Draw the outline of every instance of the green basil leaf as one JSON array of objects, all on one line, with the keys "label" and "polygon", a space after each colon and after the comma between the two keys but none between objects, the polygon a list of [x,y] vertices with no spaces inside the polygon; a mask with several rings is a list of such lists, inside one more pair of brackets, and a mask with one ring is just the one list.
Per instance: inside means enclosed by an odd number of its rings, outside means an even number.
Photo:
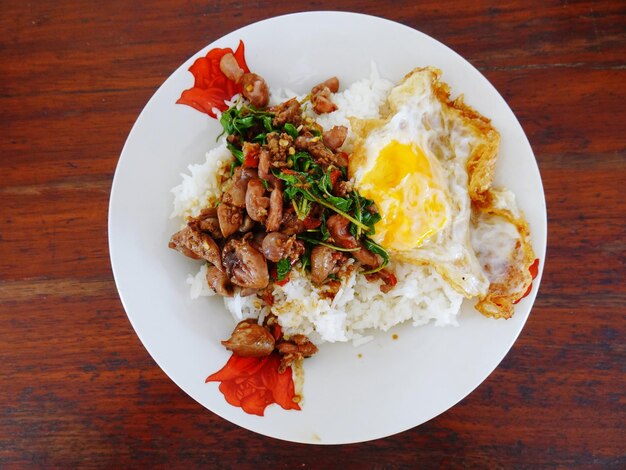
[{"label": "green basil leaf", "polygon": [[323,241],[327,240],[330,236],[330,234],[327,227],[326,220],[326,213],[325,210],[322,214],[321,221],[322,222],[319,228],[322,236]]},{"label": "green basil leaf", "polygon": [[367,237],[363,237],[362,241],[365,247],[366,248],[373,253],[379,255],[383,258],[383,263],[377,268],[363,273],[366,274],[373,273],[379,271],[385,267],[389,262],[389,256],[386,250],[382,247]]},{"label": "green basil leaf", "polygon": [[234,119],[233,123],[238,132],[242,133],[247,130],[251,128],[255,123],[255,117],[250,115],[242,118]]},{"label": "green basil leaf", "polygon": [[227,147],[240,164],[243,164],[244,160],[244,156],[242,150],[236,148],[233,144],[229,143],[228,142]]},{"label": "green basil leaf", "polygon": [[301,272],[304,273],[306,269],[308,269],[310,265],[310,250],[307,248],[305,252],[300,258],[301,268]]},{"label": "green basil leaf", "polygon": [[297,188],[293,186],[287,186],[284,190],[283,194],[287,201],[294,200],[297,195],[299,192],[298,188]]},{"label": "green basil leaf", "polygon": [[273,123],[273,115],[268,114],[261,117],[262,122],[264,127],[268,132],[272,132],[273,130],[272,121]]},{"label": "green basil leaf", "polygon": [[290,135],[293,139],[296,139],[298,135],[298,132],[296,128],[293,124],[289,123],[287,123],[284,125],[284,129],[286,133]]},{"label": "green basil leaf", "polygon": [[338,197],[330,195],[325,198],[326,201],[331,203],[339,210],[343,212],[348,212],[352,206],[352,200],[346,198]]},{"label": "green basil leaf", "polygon": [[260,144],[263,145],[267,143],[267,138],[266,140],[267,134],[265,133],[261,133],[252,139],[252,142],[255,142]]},{"label": "green basil leaf", "polygon": [[301,182],[300,177],[299,179],[297,175],[284,173],[282,172],[278,172],[280,173],[274,173],[274,177],[275,176],[291,185],[294,185],[302,183]]},{"label": "green basil leaf", "polygon": [[280,281],[284,280],[288,274],[291,270],[291,263],[289,259],[284,258],[279,261],[278,262],[276,266],[277,272],[277,280]]},{"label": "green basil leaf", "polygon": [[377,212],[372,213],[368,210],[364,210],[362,214],[362,219],[361,217],[362,222],[370,228],[368,234],[372,236],[375,232],[375,224],[381,220],[381,215]]}]

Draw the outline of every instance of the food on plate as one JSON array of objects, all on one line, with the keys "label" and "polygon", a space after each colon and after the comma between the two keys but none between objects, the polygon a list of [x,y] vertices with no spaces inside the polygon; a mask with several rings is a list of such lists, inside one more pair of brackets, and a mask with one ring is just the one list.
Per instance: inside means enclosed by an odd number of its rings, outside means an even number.
[{"label": "food on plate", "polygon": [[[242,42],[237,49],[214,49],[191,66],[195,87],[183,92],[180,101],[219,119],[224,132],[202,165],[193,165],[174,191],[174,215],[184,217],[184,226],[172,236],[168,246],[201,263],[199,272],[189,278],[193,297],[219,294],[238,323],[224,346],[237,357],[206,381],[221,381],[220,389],[231,404],[260,415],[269,403],[278,403],[285,409],[298,409],[299,396],[290,381],[292,367],[315,353],[322,342],[351,341],[356,345],[372,340],[370,329],[387,329],[410,318],[414,324],[454,325],[463,299],[476,299],[476,309],[488,317],[510,318],[514,306],[531,288],[534,257],[528,226],[510,191],[492,186],[500,136],[489,120],[457,98],[453,100],[439,70],[431,67],[413,69],[396,85],[379,77],[374,67],[370,78],[355,82],[341,92],[339,79],[333,76],[312,87],[306,95],[270,88],[262,76],[247,69]],[[289,392],[286,396],[268,388],[244,401],[247,391],[224,384],[239,377],[239,384],[253,380],[257,389],[263,384],[285,382]],[[250,379],[252,370],[264,376]]]}]

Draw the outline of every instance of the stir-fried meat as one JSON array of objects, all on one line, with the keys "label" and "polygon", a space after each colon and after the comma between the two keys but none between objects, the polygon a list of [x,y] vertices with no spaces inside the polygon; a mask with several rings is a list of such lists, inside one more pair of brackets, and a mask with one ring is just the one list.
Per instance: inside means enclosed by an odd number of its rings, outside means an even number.
[{"label": "stir-fried meat", "polygon": [[222,251],[222,257],[223,265],[229,278],[232,283],[241,287],[247,287],[257,289],[265,288],[269,282],[269,274],[266,260],[262,253],[252,246],[247,239],[248,235],[241,240],[231,239],[224,247]]},{"label": "stir-fried meat", "polygon": [[264,223],[267,217],[268,213],[267,209],[270,203],[270,199],[264,195],[266,191],[262,181],[258,178],[253,178],[248,182],[248,186],[245,198],[245,202],[246,210],[250,218],[260,223]]},{"label": "stir-fried meat", "polygon": [[269,232],[273,232],[279,230],[282,221],[283,215],[283,192],[281,188],[277,186],[272,191],[270,196],[268,216],[266,222],[266,230]]},{"label": "stir-fried meat", "polygon": [[261,149],[259,154],[258,171],[258,176],[263,179],[269,182],[273,187],[277,185],[280,181],[280,179],[274,176],[271,172],[271,156],[269,150],[265,149]]},{"label": "stir-fried meat", "polygon": [[397,278],[392,272],[385,269],[382,269],[374,273],[366,274],[367,280],[371,282],[379,279],[383,281],[383,284],[380,285],[380,292],[386,293],[390,291],[397,283]]},{"label": "stir-fried meat", "polygon": [[[258,177],[257,169],[253,168],[239,166],[234,170],[232,178],[230,180],[230,184],[222,196],[222,203],[229,204],[241,208],[246,208],[246,194],[249,180]],[[246,143],[244,147],[248,144]]]},{"label": "stir-fried meat", "polygon": [[262,231],[257,231],[259,232],[252,232],[252,235],[248,240],[252,245],[256,249],[261,252],[263,252],[262,248],[262,244],[264,240],[264,238],[268,235],[266,232]]},{"label": "stir-fried meat", "polygon": [[316,353],[318,349],[305,335],[297,334],[290,337],[288,341],[281,342],[276,345],[277,350],[281,356],[281,362],[279,368],[279,373],[283,372],[296,361],[306,357],[310,357]]},{"label": "stir-fried meat", "polygon": [[382,259],[377,255],[366,248],[361,247],[361,249],[350,253],[351,255],[360,262],[364,266],[371,269],[379,267],[382,263]]},{"label": "stir-fried meat", "polygon": [[[246,181],[258,177],[257,169],[248,167],[240,166],[234,169],[233,176],[233,180],[241,179]],[[253,144],[256,145],[258,144]]]},{"label": "stir-fried meat", "polygon": [[219,221],[217,217],[210,217],[205,219],[198,221],[196,226],[200,231],[205,232],[211,235],[215,239],[222,239],[222,233],[220,228]]},{"label": "stir-fried meat", "polygon": [[322,89],[327,88],[328,88],[330,92],[334,93],[338,92],[339,88],[339,82],[338,77],[334,76],[317,85],[312,89],[312,94],[313,94]]},{"label": "stir-fried meat", "polygon": [[218,294],[227,297],[232,297],[234,292],[233,286],[230,282],[226,274],[215,266],[208,266],[206,274],[206,279],[208,284],[210,288]]},{"label": "stir-fried meat", "polygon": [[[306,252],[305,242],[297,239],[295,235],[305,232],[315,238],[324,233],[323,220],[331,236],[329,241],[340,249],[316,245],[312,247],[310,262],[311,280],[318,285],[322,284],[325,295],[340,288],[342,283],[328,276],[337,273],[349,254],[368,270],[382,266],[383,258],[371,251],[350,232],[350,220],[329,210],[319,202],[302,201],[302,194],[290,192],[285,197],[284,188],[298,189],[292,180],[286,182],[274,175],[280,172],[305,171],[314,178],[305,183],[314,188],[321,172],[330,174],[333,196],[348,197],[353,190],[352,182],[345,180],[342,172],[349,162],[349,155],[339,150],[344,144],[348,133],[346,126],[335,126],[325,132],[322,127],[311,119],[303,117],[300,103],[294,98],[268,110],[274,114],[272,125],[280,130],[288,123],[295,127],[298,135],[294,138],[294,129],[288,127],[289,132],[274,131],[266,135],[267,115],[253,113],[251,127],[245,127],[245,132],[238,128],[226,139],[244,154],[244,164],[235,166],[230,177],[223,175],[221,180],[224,190],[217,206],[203,210],[199,216],[188,220],[188,226],[173,236],[169,246],[194,259],[204,259],[214,264],[207,269],[207,284],[217,293],[224,296],[256,294],[263,298],[270,282],[269,269],[282,260],[289,260],[292,265]],[[265,113],[270,91],[262,77],[252,73],[244,73],[232,54],[227,54],[220,62],[220,69],[229,79],[242,84],[243,94],[252,105],[249,109],[243,108],[237,118],[246,118],[253,106]],[[295,360],[314,353],[318,349],[304,337],[294,337],[287,341],[277,339],[276,346],[283,357],[283,369]],[[334,77],[312,88],[311,100],[316,113],[331,112],[336,108],[330,94],[338,91],[339,81]],[[392,273],[383,270],[367,275],[370,280],[382,280],[381,290],[386,292],[396,284]],[[290,160],[297,151],[308,152],[316,165],[309,165],[307,158]],[[235,334],[228,343],[237,349]],[[307,213],[299,217],[296,209]],[[348,249],[350,253],[341,253],[340,248]],[[266,144],[258,144],[260,136]]]},{"label": "stir-fried meat", "polygon": [[323,133],[322,137],[324,145],[330,149],[330,150],[335,151],[340,148],[343,144],[347,136],[348,129],[344,126],[334,126],[329,130]]},{"label": "stir-fried meat", "polygon": [[203,209],[202,209],[198,216],[197,216],[193,219],[198,220],[199,220],[211,217],[216,217],[217,215],[217,208],[215,207],[208,207]]},{"label": "stir-fried meat", "polygon": [[227,238],[238,230],[243,222],[243,212],[241,208],[222,202],[217,208],[217,213],[220,227],[223,237]]},{"label": "stir-fried meat", "polygon": [[327,227],[336,245],[340,247],[350,249],[360,247],[359,250],[350,252],[351,255],[365,266],[371,268],[379,267],[382,262],[380,257],[362,246],[349,231],[350,221],[337,213],[327,220]]},{"label": "stir-fried meat", "polygon": [[339,85],[338,79],[336,77],[332,77],[324,82],[317,85],[311,90],[311,102],[312,102],[314,111],[318,114],[328,113],[336,110],[337,106],[331,101],[331,92],[334,93],[338,91]]},{"label": "stir-fried meat", "polygon": [[273,352],[275,345],[275,340],[271,333],[264,327],[251,320],[244,320],[237,325],[232,334],[230,339],[221,343],[239,357],[265,357]]},{"label": "stir-fried meat", "polygon": [[230,204],[240,208],[246,208],[246,201],[245,197],[248,184],[248,180],[242,178],[240,179],[235,179],[230,187],[223,193],[222,198],[222,203]]},{"label": "stir-fried meat", "polygon": [[301,233],[305,231],[306,229],[303,221],[298,218],[297,215],[292,207],[290,207],[283,211],[283,218],[280,231],[287,235],[292,235]]},{"label": "stir-fried meat", "polygon": [[223,56],[220,61],[220,69],[225,76],[236,83],[240,82],[244,74],[244,70],[240,67],[232,53],[228,53]]},{"label": "stir-fried meat", "polygon": [[315,136],[308,132],[304,132],[296,138],[295,143],[296,150],[308,151],[316,160],[326,163],[332,162],[334,158],[333,152],[327,148],[319,137]]},{"label": "stir-fried meat", "polygon": [[241,288],[239,292],[239,294],[241,297],[245,297],[253,295],[258,293],[259,291],[259,289],[253,288]]},{"label": "stir-fried meat", "polygon": [[238,230],[238,231],[242,233],[246,233],[253,229],[255,224],[255,221],[249,217],[246,212],[243,218],[243,221],[241,225]]},{"label": "stir-fried meat", "polygon": [[273,121],[273,126],[282,128],[286,123],[290,123],[297,127],[302,123],[302,112],[300,104],[296,98],[293,98],[271,109],[275,114]]},{"label": "stir-fried meat", "polygon": [[337,246],[350,249],[359,247],[359,243],[349,231],[350,221],[344,217],[338,214],[335,214],[328,218],[327,225],[329,232]]},{"label": "stir-fried meat", "polygon": [[202,209],[199,215],[188,220],[188,225],[193,229],[210,234],[213,239],[221,239],[222,235],[217,216],[217,208],[213,207]]},{"label": "stir-fried meat", "polygon": [[345,181],[341,180],[337,181],[335,185],[333,185],[332,192],[333,195],[341,197],[346,197],[353,189],[353,184],[349,181]]},{"label": "stir-fried meat", "polygon": [[305,252],[304,244],[293,236],[289,236],[279,232],[272,232],[264,237],[261,247],[261,251],[267,259],[273,262],[277,262],[283,259],[287,259],[296,260]]},{"label": "stir-fried meat", "polygon": [[270,154],[272,166],[277,167],[277,162],[285,162],[289,153],[289,148],[293,146],[293,139],[289,134],[285,133],[277,134],[279,133],[271,133],[267,135],[267,147]]},{"label": "stir-fried meat", "polygon": [[208,261],[216,266],[221,267],[221,258],[219,248],[215,241],[209,235],[191,227],[187,226],[172,236],[168,246],[193,259],[203,259]]},{"label": "stir-fried meat", "polygon": [[319,284],[325,281],[332,272],[335,271],[338,263],[343,257],[343,255],[334,249],[320,245],[316,245],[311,252],[311,278],[314,283]]},{"label": "stir-fried meat", "polygon": [[258,108],[262,108],[266,107],[269,101],[269,89],[264,79],[255,73],[244,73],[242,79],[243,88],[242,92],[245,98],[247,98],[254,107]]},{"label": "stir-fried meat", "polygon": [[[242,147],[242,151],[246,159],[250,156],[258,155],[258,154],[260,150],[260,144],[256,143],[248,142],[244,142]],[[248,167],[242,167],[245,168],[250,168]]]},{"label": "stir-fried meat", "polygon": [[349,157],[347,153],[343,152],[337,152],[336,154],[335,152],[333,159],[333,163],[338,166],[341,167],[348,167],[349,163]]}]

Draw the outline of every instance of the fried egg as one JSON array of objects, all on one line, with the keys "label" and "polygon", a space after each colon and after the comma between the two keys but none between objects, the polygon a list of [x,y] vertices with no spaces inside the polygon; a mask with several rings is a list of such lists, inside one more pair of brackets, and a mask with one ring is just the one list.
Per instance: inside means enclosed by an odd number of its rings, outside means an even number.
[{"label": "fried egg", "polygon": [[[491,286],[512,281],[494,268],[508,261],[492,262],[493,254],[486,248],[493,240],[488,237],[487,218],[503,215],[490,210],[495,200],[491,188],[500,135],[490,121],[462,102],[462,96],[450,102],[448,85],[439,81],[441,71],[428,67],[414,70],[392,89],[381,111],[381,118],[373,120],[351,119],[351,125],[355,138],[354,151],[350,159],[349,172],[359,193],[375,202],[381,216],[372,238],[387,250],[393,259],[420,265],[432,265],[451,286],[466,297],[484,299],[495,290]],[[512,205],[505,221],[513,229],[498,232],[499,236],[508,236],[510,250],[501,260],[511,260],[507,269],[521,271],[529,267],[524,265],[528,257],[513,255],[521,249],[519,228],[524,224],[517,224]],[[491,304],[487,301],[483,305],[487,310]],[[484,220],[475,215],[485,213]],[[512,242],[514,231],[518,242]],[[524,288],[524,280],[516,289]],[[506,291],[513,297],[513,288]]]}]

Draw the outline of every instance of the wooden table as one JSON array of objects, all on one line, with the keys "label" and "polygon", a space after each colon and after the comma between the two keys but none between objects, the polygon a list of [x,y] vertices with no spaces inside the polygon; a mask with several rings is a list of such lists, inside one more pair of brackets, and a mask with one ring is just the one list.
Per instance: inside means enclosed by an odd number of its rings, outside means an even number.
[{"label": "wooden table", "polygon": [[[386,439],[358,445],[323,447],[290,444],[250,433],[215,416],[188,397],[156,366],[132,330],[120,302],[112,276],[107,245],[107,209],[112,178],[123,143],[140,110],[162,81],[195,51],[233,29],[267,17],[312,8],[303,2],[171,1],[70,1],[4,2],[0,19],[0,98],[2,117],[0,148],[0,467],[209,467],[333,468],[340,464],[355,468],[448,467],[626,467],[626,349],[626,292],[624,255],[626,248],[626,5],[618,0],[599,2],[538,1],[370,2],[354,0],[341,3],[342,9],[379,15],[412,26],[452,47],[481,70],[503,95],[520,120],[535,151],[545,187],[549,221],[548,257],[539,296],[523,333],[500,367],[471,395],[449,411],[419,427]],[[337,3],[324,0],[313,3],[315,9],[337,9]]]}]

